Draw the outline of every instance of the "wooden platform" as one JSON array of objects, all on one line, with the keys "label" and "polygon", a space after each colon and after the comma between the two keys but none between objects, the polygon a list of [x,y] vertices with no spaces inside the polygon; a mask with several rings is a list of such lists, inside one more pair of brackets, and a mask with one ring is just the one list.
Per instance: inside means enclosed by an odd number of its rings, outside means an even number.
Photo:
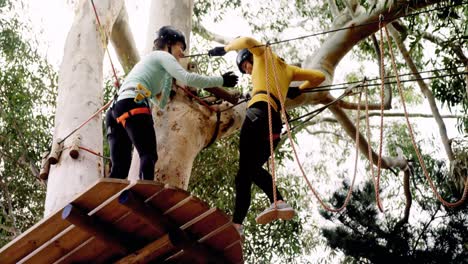
[{"label": "wooden platform", "polygon": [[184,263],[243,263],[242,246],[239,235],[228,216],[218,209],[210,207],[204,202],[183,190],[151,181],[140,181],[132,183],[125,180],[111,179],[102,179],[61,210],[39,222],[0,250],[0,263],[6,264],[13,263]]}]

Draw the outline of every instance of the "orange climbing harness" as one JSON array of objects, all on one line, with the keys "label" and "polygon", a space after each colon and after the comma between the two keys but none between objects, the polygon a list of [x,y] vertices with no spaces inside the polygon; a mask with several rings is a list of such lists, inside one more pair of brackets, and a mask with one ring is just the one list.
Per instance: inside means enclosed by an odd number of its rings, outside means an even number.
[{"label": "orange climbing harness", "polygon": [[116,119],[119,124],[121,123],[125,129],[126,123],[126,121],[129,117],[142,114],[151,115],[151,111],[149,107],[138,107],[140,108],[135,108],[128,111],[121,115],[117,118]]},{"label": "orange climbing harness", "polygon": [[[425,176],[428,181],[430,186],[436,197],[441,203],[447,207],[452,208],[459,206],[464,203],[468,195],[468,179],[465,179],[465,183],[464,190],[462,196],[458,201],[454,202],[449,202],[444,199],[439,193],[436,188],[433,181],[428,172],[421,154],[416,144],[415,138],[411,124],[409,120],[409,116],[407,110],[402,88],[397,69],[389,35],[386,25],[383,26],[385,31],[386,39],[388,44],[392,62],[392,67],[395,72],[399,94],[401,98],[402,103],[405,115],[406,122],[410,135],[411,140],[419,162],[423,170]],[[398,46],[399,44],[397,41],[396,43]],[[383,39],[380,41],[383,42]]]},{"label": "orange climbing harness", "polygon": [[[356,132],[356,155],[354,173],[352,182],[343,205],[338,208],[333,208],[325,204],[318,193],[307,178],[306,174],[299,160],[298,156],[292,136],[286,114],[283,97],[278,98],[281,105],[281,112],[283,120],[285,123],[288,135],[295,157],[296,161],[309,188],[325,210],[332,212],[337,212],[341,211],[346,207],[350,200],[356,177],[359,151],[359,128],[360,110],[361,96],[359,96]],[[273,140],[272,125],[271,107],[269,104],[268,111],[269,122],[270,142],[270,160],[273,184],[274,203],[276,208],[277,197],[276,196],[276,180],[274,160]],[[269,45],[266,45],[265,50],[266,88],[268,97],[270,94],[270,85],[271,81],[268,73],[269,61],[273,62],[272,50]],[[278,71],[273,63],[272,64],[275,85],[278,94],[281,94],[276,72]]]}]

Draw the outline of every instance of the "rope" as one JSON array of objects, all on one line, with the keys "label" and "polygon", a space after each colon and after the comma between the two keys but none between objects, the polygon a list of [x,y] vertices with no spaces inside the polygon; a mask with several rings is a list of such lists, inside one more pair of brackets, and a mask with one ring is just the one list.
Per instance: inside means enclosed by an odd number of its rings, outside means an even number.
[{"label": "rope", "polygon": [[[313,89],[305,89],[304,88],[303,93],[308,93],[328,91],[338,90],[342,90],[347,88],[347,86],[335,88],[327,88],[329,87],[333,87],[358,83],[363,81],[355,81],[353,82],[347,82],[343,83],[320,86],[319,86]],[[459,72],[448,74],[443,75],[426,77],[416,78],[405,80],[400,80],[401,83],[409,82],[413,82],[422,80],[426,80],[439,79],[445,77],[450,77],[459,75],[463,75],[468,73],[468,71],[461,71],[463,72]],[[382,84],[380,83],[376,83],[372,84],[366,84],[366,86],[370,87],[375,86],[379,86]],[[391,82],[384,82],[384,84],[397,84],[396,80]],[[385,79],[391,78],[395,78],[397,76],[388,76],[390,77],[385,77]],[[404,76],[411,75],[409,74],[401,74],[403,75],[399,75],[399,77]],[[366,81],[372,81],[378,79],[369,79]],[[434,73],[438,70],[433,70]],[[425,71],[428,72],[432,72],[430,71]],[[464,66],[459,66],[462,67]]]},{"label": "rope", "polygon": [[[323,202],[321,198],[308,179],[300,162],[291,133],[288,121],[287,120],[283,96],[279,96],[281,107],[281,112],[287,129],[288,135],[295,157],[297,163],[301,171],[303,176],[307,183],[309,188],[313,194],[325,210],[332,212],[340,212],[346,207],[350,200],[356,177],[357,173],[357,166],[359,150],[359,129],[360,109],[360,105],[361,97],[359,97],[358,112],[357,120],[356,139],[356,156],[354,173],[352,182],[342,206],[338,208],[332,208]],[[271,61],[273,62],[273,58],[271,48],[267,45],[265,52],[265,56],[266,60],[265,64],[265,68],[267,69],[268,54]],[[277,78],[276,69],[275,65],[272,63],[273,66],[273,74],[275,78],[275,86],[278,94],[281,95],[280,89],[278,85],[279,82]],[[272,173],[273,181],[274,183],[274,176]],[[272,135],[269,136],[272,137]]]},{"label": "rope", "polygon": [[[377,165],[377,175],[374,187],[375,191],[376,202],[380,211],[383,212],[383,209],[380,200],[380,179],[382,170],[381,169],[382,162],[383,142],[383,129],[384,121],[383,123],[384,111],[384,79],[385,74],[384,61],[384,49],[383,44],[382,25],[383,17],[381,14],[379,17],[379,26],[380,38],[381,40],[379,44],[380,60],[380,75],[381,79],[380,92],[381,99],[380,112],[380,129],[379,138],[380,136],[379,145],[379,149]],[[373,163],[369,164],[372,168]],[[370,141],[369,144],[370,146]]]},{"label": "rope", "polygon": [[61,144],[68,138],[84,126],[89,122],[101,112],[108,108],[109,106],[113,101],[114,100],[111,100],[99,109],[86,120],[81,124],[74,129],[66,136],[61,140],[57,143]]},{"label": "rope", "polygon": [[207,145],[204,147],[207,148],[213,144],[217,138],[219,133],[220,125],[220,121],[221,113],[222,112],[218,111],[216,113],[216,122],[215,129],[211,138]]},{"label": "rope", "polygon": [[382,206],[379,194],[380,194],[377,179],[375,175],[374,167],[373,156],[372,148],[370,142],[371,142],[370,123],[369,116],[368,95],[368,90],[366,86],[365,88],[365,103],[366,125],[366,133],[368,144],[368,157],[370,164],[370,168],[372,180],[374,184],[375,199],[378,207],[381,212],[383,212],[383,206]]},{"label": "rope", "polygon": [[231,106],[225,109],[219,111],[222,112],[227,111],[235,107],[236,106],[248,101],[250,100],[247,98],[246,99],[240,100],[235,104],[234,104]]},{"label": "rope", "polygon": [[[465,181],[464,191],[461,198],[457,201],[452,203],[447,201],[440,195],[435,186],[433,181],[428,172],[421,154],[417,146],[414,134],[409,118],[404,97],[403,92],[399,78],[397,78],[397,85],[399,93],[401,98],[404,111],[405,115],[406,122],[410,135],[411,140],[419,162],[423,170],[425,176],[428,181],[430,186],[436,197],[441,203],[447,207],[452,208],[458,207],[464,203],[468,195],[468,180]],[[391,46],[391,42],[388,31],[385,25],[384,26],[386,37],[388,44],[391,57],[393,70],[397,73],[398,71],[396,65],[392,47]],[[399,44],[397,41],[396,43],[398,46]]]},{"label": "rope", "polygon": [[[253,48],[266,46],[278,44],[307,38],[325,34],[332,33],[344,30],[357,28],[383,22],[389,22],[393,20],[394,19],[382,19],[381,21],[380,16],[378,21],[372,21],[362,24],[358,25],[354,25],[337,29],[330,30],[314,33],[311,34],[298,37],[281,40],[274,42],[268,42],[268,44],[264,44],[255,46]],[[445,9],[462,5],[468,4],[468,2],[460,2],[462,3],[457,3],[450,5],[442,7],[437,7],[432,9],[406,14],[405,16],[401,16],[401,18],[407,17],[414,16],[424,13],[428,13],[439,10]]]},{"label": "rope", "polygon": [[[78,146],[79,149],[83,150],[92,154],[99,157],[110,160],[110,157],[104,156],[95,151],[92,150],[88,148],[82,146]],[[70,146],[66,146],[68,147],[64,147],[60,149],[60,152],[65,151],[63,150],[69,149],[72,147]]]},{"label": "rope", "polygon": [[192,93],[187,89],[183,87],[176,84],[176,87],[181,89],[190,97],[191,97],[195,99],[204,106],[208,108],[211,112],[217,112],[216,110],[209,105],[204,101]]},{"label": "rope", "polygon": [[102,158],[110,160],[110,158],[102,155],[97,152],[94,151],[90,149],[80,146],[79,147],[79,148],[92,154]]},{"label": "rope", "polygon": [[[270,159],[271,169],[272,183],[274,202],[274,206],[276,209],[277,205],[276,182],[275,168],[274,157],[273,138],[272,119],[272,115],[270,101],[270,77],[268,71],[268,53],[270,49],[268,45],[267,48],[264,54],[265,54],[265,77],[268,102],[268,119],[269,131],[270,153]],[[278,94],[281,99],[281,93],[278,93]],[[275,79],[276,81],[276,76],[274,73]],[[282,107],[280,106],[276,105],[278,106],[276,107]],[[272,68],[274,68],[273,65]],[[273,58],[272,61],[273,63]]]},{"label": "rope", "polygon": [[[96,7],[93,0],[90,0],[92,5],[93,10],[97,21],[99,32],[100,30],[101,36],[101,42],[102,42],[107,54],[108,55],[111,66],[115,80],[114,86],[115,86],[117,90],[119,89],[120,85],[114,65],[108,49],[106,43],[107,36],[100,22]],[[103,106],[86,120],[81,124],[74,129],[61,140],[57,143],[61,144],[62,143],[68,138],[84,126],[100,113],[109,107],[113,100],[111,100]]]},{"label": "rope", "polygon": [[91,0],[91,2],[94,12],[97,21],[99,32],[100,30],[101,36],[101,40],[108,56],[111,66],[113,73],[113,75],[116,81],[115,81],[114,85],[117,89],[117,91],[120,87],[119,79],[118,79],[116,71],[106,43],[107,37],[107,35],[105,31],[104,31],[99,18],[96,7],[93,0]]}]

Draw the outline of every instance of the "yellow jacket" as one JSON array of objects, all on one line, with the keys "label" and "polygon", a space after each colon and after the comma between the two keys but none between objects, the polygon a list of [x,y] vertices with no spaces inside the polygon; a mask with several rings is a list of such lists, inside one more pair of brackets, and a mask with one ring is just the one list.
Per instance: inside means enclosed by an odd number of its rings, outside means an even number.
[{"label": "yellow jacket", "polygon": [[[252,97],[248,104],[249,107],[259,101],[263,101],[268,102],[277,112],[279,107],[273,98],[268,98],[266,93],[267,89],[267,74],[269,83],[268,90],[276,99],[285,101],[286,96],[289,86],[292,81],[306,81],[298,88],[302,89],[315,87],[325,80],[325,76],[321,71],[315,70],[304,69],[287,64],[272,51],[268,56],[268,61],[265,61],[266,46],[254,39],[249,37],[242,37],[234,40],[224,47],[226,52],[247,48],[253,55],[252,84],[253,84]],[[280,94],[278,94],[276,83],[279,86]],[[265,68],[267,63],[268,69]],[[276,78],[274,74],[276,72]]]}]

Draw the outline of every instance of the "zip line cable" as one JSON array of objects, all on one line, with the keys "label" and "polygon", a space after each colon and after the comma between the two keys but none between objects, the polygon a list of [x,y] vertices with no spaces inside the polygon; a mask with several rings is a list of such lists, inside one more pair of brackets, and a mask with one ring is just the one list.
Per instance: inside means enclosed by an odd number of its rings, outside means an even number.
[{"label": "zip line cable", "polygon": [[[329,106],[342,99],[347,94],[342,95],[331,102],[323,106],[305,114],[296,118],[288,121],[290,122],[294,122],[299,120],[305,117],[312,116],[307,119],[308,120],[304,120],[300,123],[304,123],[308,121],[323,111]],[[417,78],[406,80],[400,80],[400,83],[418,81],[420,80],[435,79],[439,78],[452,76],[457,75],[468,74],[468,70],[467,72],[459,72],[459,73],[440,76],[434,76],[423,78]],[[374,84],[368,84],[358,85],[361,87],[379,86],[382,84],[380,83],[376,83]],[[348,87],[341,87],[343,88],[327,89],[319,89],[319,91],[314,92],[334,90],[345,89]],[[397,83],[396,81],[394,82],[386,82],[383,84],[393,84]],[[308,91],[311,92],[313,91]],[[294,126],[293,129],[295,128]]]},{"label": "zip line cable", "polygon": [[[377,24],[381,22],[392,21],[394,20],[392,19],[383,19],[381,20],[373,21],[358,25],[354,25],[346,27],[330,30],[314,33],[307,35],[302,36],[288,39],[281,40],[273,42],[269,42],[265,44],[254,46],[254,48],[256,47],[260,47],[269,45],[273,45],[283,43],[307,38],[315,36],[327,34],[349,29],[362,27],[374,24]],[[468,4],[468,2],[464,2],[460,3],[457,3],[450,5],[442,7],[437,7],[432,9],[411,13],[405,15],[401,17],[406,17],[415,16],[423,13],[427,13],[440,10]]]},{"label": "zip line cable", "polygon": [[[306,92],[314,92],[314,90],[321,89],[318,91],[324,91],[326,90],[322,88],[326,88],[344,85],[350,85],[355,84],[362,83],[362,81],[352,81],[350,82],[346,82],[333,84],[318,86],[312,89],[308,90],[306,89],[301,91]],[[465,68],[465,66],[457,66],[459,67],[443,68],[438,68],[431,70],[422,71],[418,71],[418,73],[428,73],[444,71],[455,70],[459,68]],[[398,77],[408,76],[415,75],[412,72],[410,73],[399,74]],[[371,79],[365,79],[369,82],[378,80],[382,80],[381,79],[380,77],[376,77]],[[384,77],[384,79],[388,79],[395,78],[398,76],[393,75]]]},{"label": "zip line cable", "polygon": [[[358,25],[354,25],[346,27],[330,30],[319,32],[293,38],[281,40],[273,42],[267,42],[267,44],[258,45],[253,47],[253,48],[257,47],[261,47],[269,45],[273,45],[292,41],[297,40],[303,39],[316,36],[323,35],[349,29],[362,27],[383,22],[389,21],[393,21],[395,19],[380,19],[382,20],[373,21]],[[468,2],[457,3],[441,7],[437,7],[432,9],[406,14],[400,18],[415,16],[425,13],[429,13],[435,11],[451,8],[468,4]],[[191,57],[203,56],[210,55],[207,53],[201,53],[199,54],[187,55],[186,58]]]},{"label": "zip line cable", "polygon": [[[310,90],[303,90],[302,93],[322,92],[325,91],[340,90],[347,89],[347,86],[332,88],[319,88],[322,87],[331,87],[343,85],[348,84],[354,84],[362,82],[363,81],[356,81],[358,82],[354,82],[335,84],[324,86],[319,86]],[[449,74],[437,76],[424,77],[418,78],[409,79],[405,80],[401,80],[402,84],[404,82],[411,82],[423,80],[430,80],[435,79],[460,75],[468,74],[468,71],[462,71],[464,72],[460,72]],[[365,86],[369,87],[374,86],[378,86],[382,84],[380,83],[375,83],[371,84],[366,84]],[[390,81],[392,82],[384,82],[384,84],[395,84],[398,82],[394,81]],[[395,76],[391,77],[395,79]],[[372,80],[376,80],[378,79],[374,79]]]}]

